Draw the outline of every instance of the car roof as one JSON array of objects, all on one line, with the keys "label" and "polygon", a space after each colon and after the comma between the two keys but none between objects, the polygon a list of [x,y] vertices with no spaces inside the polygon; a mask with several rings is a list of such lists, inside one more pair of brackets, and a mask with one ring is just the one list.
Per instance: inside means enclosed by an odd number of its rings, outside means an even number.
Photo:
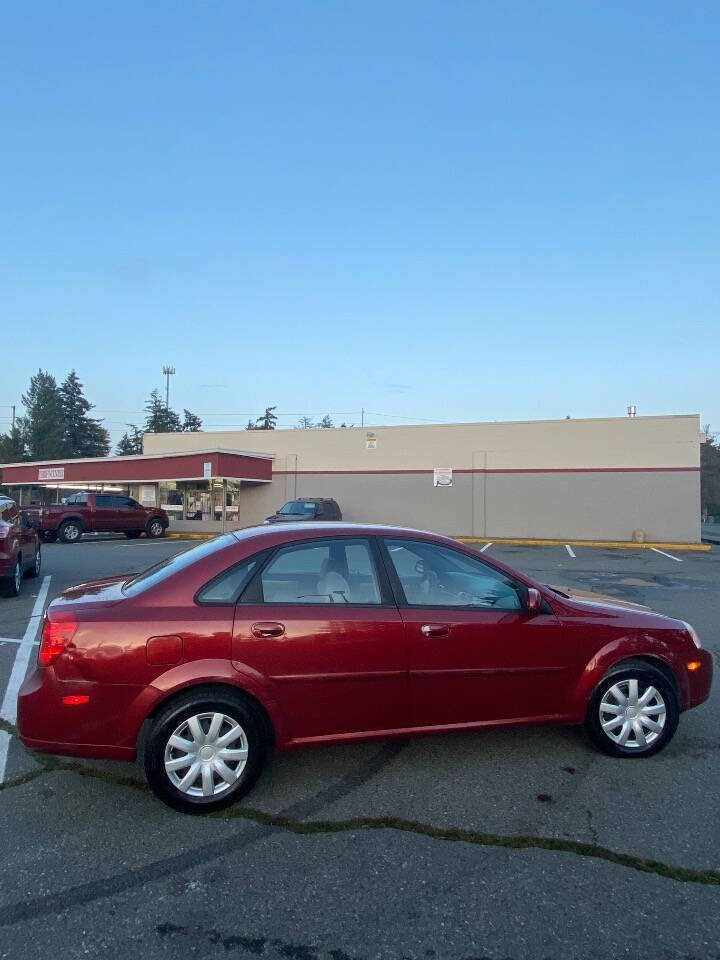
[{"label": "car roof", "polygon": [[286,501],[287,503],[302,502],[337,502],[332,498],[306,497],[296,497]]},{"label": "car roof", "polygon": [[329,535],[333,537],[347,535],[365,536],[370,535],[400,536],[431,539],[459,546],[457,541],[450,537],[430,531],[383,524],[341,522],[306,521],[302,522],[290,522],[279,525],[272,524],[249,527],[234,531],[233,535],[239,540],[268,538],[281,542],[289,537],[307,539],[317,536]]}]

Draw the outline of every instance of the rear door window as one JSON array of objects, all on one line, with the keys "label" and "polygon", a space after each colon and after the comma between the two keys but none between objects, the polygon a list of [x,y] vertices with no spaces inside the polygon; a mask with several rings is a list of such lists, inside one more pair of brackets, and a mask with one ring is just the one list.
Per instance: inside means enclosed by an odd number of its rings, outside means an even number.
[{"label": "rear door window", "polygon": [[381,604],[381,596],[379,584],[369,543],[363,539],[338,538],[334,540],[314,541],[291,545],[280,550],[261,572],[260,579],[262,602],[270,604]]}]

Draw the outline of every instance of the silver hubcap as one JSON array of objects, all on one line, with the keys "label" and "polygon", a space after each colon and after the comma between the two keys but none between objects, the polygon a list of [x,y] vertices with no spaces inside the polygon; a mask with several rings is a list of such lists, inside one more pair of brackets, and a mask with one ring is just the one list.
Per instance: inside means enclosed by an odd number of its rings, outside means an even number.
[{"label": "silver hubcap", "polygon": [[22,567],[20,561],[18,560],[15,567],[14,576],[15,592],[19,592],[21,587],[22,577]]},{"label": "silver hubcap", "polygon": [[36,574],[39,574],[41,567],[41,554],[39,550],[37,550],[35,558],[35,570]]},{"label": "silver hubcap", "polygon": [[211,797],[220,795],[230,789],[240,776],[247,763],[248,743],[244,730],[234,719],[223,714],[210,712],[196,715],[184,721],[175,730],[168,740],[165,750],[164,762],[167,775],[175,787],[190,797]]},{"label": "silver hubcap", "polygon": [[603,696],[599,708],[601,726],[606,735],[615,743],[626,748],[641,751],[651,745],[662,733],[666,719],[666,708],[664,700],[658,690],[653,685],[645,685],[635,677],[620,681],[609,688]]},{"label": "silver hubcap", "polygon": [[70,540],[74,540],[78,538],[79,534],[79,528],[73,525],[71,525],[65,528],[65,535],[66,539]]},{"label": "silver hubcap", "polygon": [[151,525],[151,534],[156,537],[162,533],[162,527],[160,523],[156,522]]}]

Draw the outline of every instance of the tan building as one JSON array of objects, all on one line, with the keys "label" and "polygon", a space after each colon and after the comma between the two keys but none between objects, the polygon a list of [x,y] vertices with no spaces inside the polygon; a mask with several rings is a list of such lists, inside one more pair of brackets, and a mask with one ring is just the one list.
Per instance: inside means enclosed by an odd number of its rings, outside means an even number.
[{"label": "tan building", "polygon": [[[626,540],[638,529],[650,540],[698,542],[700,538],[700,427],[698,415],[664,416],[311,430],[223,431],[145,435],[144,454],[153,456],[219,450],[272,457],[272,482],[256,483],[226,478],[195,482],[165,482],[157,484],[157,498],[173,514],[173,529],[220,529],[257,523],[294,497],[334,497],[347,520],[398,523],[450,534],[493,538],[512,537]],[[221,511],[224,489],[225,521],[219,519]]]}]

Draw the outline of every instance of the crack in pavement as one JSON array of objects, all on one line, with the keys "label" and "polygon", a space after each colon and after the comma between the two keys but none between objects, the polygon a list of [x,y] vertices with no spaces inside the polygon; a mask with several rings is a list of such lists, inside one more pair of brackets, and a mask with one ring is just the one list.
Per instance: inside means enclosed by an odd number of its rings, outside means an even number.
[{"label": "crack in pavement", "polygon": [[[279,829],[300,836],[324,835],[376,830],[389,830],[449,842],[462,842],[475,846],[522,850],[536,849],[601,860],[628,869],[684,883],[720,886],[720,871],[682,867],[613,850],[594,842],[587,842],[528,834],[507,835],[481,832],[457,827],[442,827],[397,817],[361,817],[338,820],[305,820],[327,805],[346,798],[357,788],[371,779],[400,753],[407,742],[390,742],[370,758],[365,765],[309,798],[291,805],[277,815],[244,805],[208,815],[209,819],[242,820],[256,828],[233,838],[214,841],[194,850],[174,855],[111,877],[78,885],[67,890],[0,908],[0,926],[58,913],[183,872],[242,849]],[[149,792],[147,785],[138,778],[120,776],[88,767],[76,762],[43,756],[41,769],[22,775],[2,787],[18,786],[51,772],[70,772]],[[589,827],[595,833],[590,820]]]},{"label": "crack in pavement", "polygon": [[[8,926],[19,922],[60,913],[180,873],[243,849],[256,841],[270,837],[275,826],[259,824],[248,818],[253,828],[232,838],[218,839],[195,849],[163,858],[141,867],[127,870],[113,876],[77,885],[64,890],[31,899],[10,904],[0,908],[0,926]],[[278,815],[291,820],[313,816],[325,806],[343,799],[372,778],[385,766],[397,757],[408,741],[389,741],[361,766],[311,797],[289,805]],[[47,758],[43,773],[59,769],[69,769],[77,773],[76,765]],[[90,773],[90,768],[83,768],[83,775],[97,775],[99,779],[108,779],[102,771]],[[128,785],[138,786],[136,780]]]}]

